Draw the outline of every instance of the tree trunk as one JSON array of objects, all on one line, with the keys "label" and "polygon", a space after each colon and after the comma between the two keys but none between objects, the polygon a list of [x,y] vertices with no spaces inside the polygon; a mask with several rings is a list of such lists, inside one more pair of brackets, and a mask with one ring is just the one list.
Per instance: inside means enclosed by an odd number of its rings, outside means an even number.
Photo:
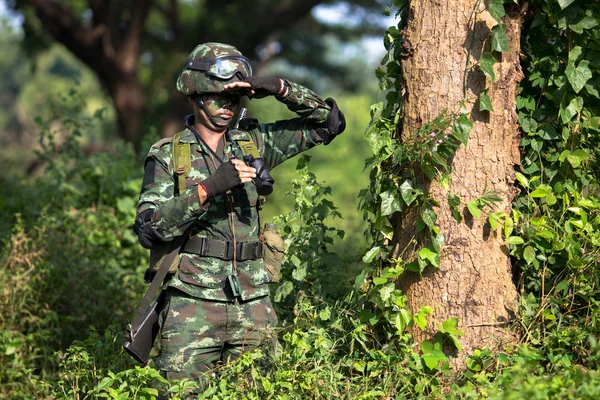
[{"label": "tree trunk", "polygon": [[133,143],[137,150],[139,144],[140,130],[141,130],[145,99],[143,89],[139,80],[135,74],[118,74],[118,77],[114,76],[108,83],[110,94],[113,100],[118,122],[120,137],[126,141]]},{"label": "tree trunk", "polygon": [[[521,18],[518,11],[505,16],[510,52],[496,53],[495,83],[485,77],[475,66],[484,51],[490,51],[490,28],[496,24],[485,8],[485,2],[478,0],[430,1],[414,0],[409,3],[408,25],[403,34],[403,48],[406,54],[402,61],[404,94],[402,136],[410,135],[416,129],[441,114],[443,110],[458,111],[463,100],[469,100],[463,112],[471,111],[471,118],[474,122],[467,148],[461,147],[453,158],[449,190],[434,181],[429,186],[430,196],[440,203],[435,208],[438,226],[445,239],[441,250],[439,270],[427,267],[420,278],[410,271],[401,277],[399,286],[407,296],[409,306],[414,312],[424,305],[435,308],[424,331],[415,326],[411,332],[418,343],[430,339],[439,329],[440,324],[448,318],[458,317],[458,328],[465,334],[461,341],[464,355],[470,355],[474,349],[486,346],[496,350],[505,342],[515,340],[506,330],[516,311],[517,292],[512,277],[508,249],[499,231],[492,231],[486,218],[473,219],[464,206],[471,200],[481,197],[485,190],[498,192],[502,199],[496,211],[509,212],[514,194],[514,165],[519,163],[518,143],[519,133],[516,112],[516,97],[518,84],[522,76],[519,63]],[[415,216],[410,214],[393,220],[395,253],[399,254],[415,233]],[[453,218],[447,199],[449,191],[460,197],[465,219],[461,224]],[[495,112],[479,111],[476,99],[487,87]]]}]

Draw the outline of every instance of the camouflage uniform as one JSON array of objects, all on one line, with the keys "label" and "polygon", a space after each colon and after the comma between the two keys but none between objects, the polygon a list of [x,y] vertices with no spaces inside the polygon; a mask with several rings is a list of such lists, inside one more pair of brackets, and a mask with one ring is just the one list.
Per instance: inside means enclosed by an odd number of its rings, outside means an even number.
[{"label": "camouflage uniform", "polygon": [[[227,277],[234,272],[233,262],[183,252],[180,256],[179,267],[167,283],[167,302],[162,314],[161,352],[156,361],[161,373],[169,379],[186,377],[193,378],[212,367],[215,362],[239,355],[244,349],[257,345],[267,326],[276,324],[276,317],[268,296],[270,278],[262,259],[238,261],[237,266],[241,295],[234,299],[227,287]],[[253,183],[247,183],[230,192],[233,209],[233,231],[231,226],[230,203],[227,195],[220,195],[201,206],[196,186],[220,165],[196,138],[191,130],[185,129],[181,134],[181,141],[191,144],[191,171],[186,180],[186,191],[178,196],[172,158],[171,139],[163,139],[152,146],[146,159],[143,185],[137,209],[138,214],[147,210],[154,210],[152,226],[167,242],[184,233],[201,237],[232,242],[234,230],[236,242],[255,242],[259,240],[258,194]],[[316,130],[323,128],[332,108],[311,91],[295,83],[288,82],[290,89],[286,97],[276,97],[300,117],[268,124],[250,123],[246,130],[252,138],[269,169],[273,168],[289,158],[322,142]],[[217,150],[224,162],[232,157],[244,158],[233,141],[249,139],[244,132],[229,130],[225,135],[226,141]]]}]

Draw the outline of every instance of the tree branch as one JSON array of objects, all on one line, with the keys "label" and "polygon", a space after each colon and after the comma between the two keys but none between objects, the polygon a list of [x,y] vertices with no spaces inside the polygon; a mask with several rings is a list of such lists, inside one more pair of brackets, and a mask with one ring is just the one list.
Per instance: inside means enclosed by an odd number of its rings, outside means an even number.
[{"label": "tree branch", "polygon": [[85,27],[73,15],[69,9],[53,0],[28,0],[27,3],[33,8],[36,15],[40,20],[46,29],[56,40],[64,45],[77,57],[97,73],[102,80],[106,81],[109,73],[116,68],[114,57],[111,57],[110,50],[110,44],[106,46],[107,43],[100,43],[105,36],[104,30],[97,27]]},{"label": "tree branch", "polygon": [[179,18],[179,14],[177,4],[177,0],[169,0],[168,6],[163,6],[159,4],[156,4],[156,7],[163,15],[175,37],[175,42],[180,36],[181,32],[181,28]]}]

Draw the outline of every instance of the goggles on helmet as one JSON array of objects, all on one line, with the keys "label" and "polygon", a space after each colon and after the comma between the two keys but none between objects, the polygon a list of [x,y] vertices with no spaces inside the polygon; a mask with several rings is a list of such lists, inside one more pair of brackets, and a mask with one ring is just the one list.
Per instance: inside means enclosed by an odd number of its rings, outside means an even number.
[{"label": "goggles on helmet", "polygon": [[190,60],[186,61],[185,68],[186,69],[196,70],[221,79],[230,79],[239,72],[246,78],[252,75],[252,70],[250,62],[246,57],[239,55],[227,55],[225,56],[217,57],[207,61],[198,61]]}]

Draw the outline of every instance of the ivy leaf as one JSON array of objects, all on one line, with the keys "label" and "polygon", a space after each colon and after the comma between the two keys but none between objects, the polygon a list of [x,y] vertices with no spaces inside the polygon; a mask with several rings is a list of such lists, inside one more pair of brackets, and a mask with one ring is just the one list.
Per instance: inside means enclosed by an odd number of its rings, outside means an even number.
[{"label": "ivy leaf", "polygon": [[597,82],[587,82],[585,86],[587,93],[599,99],[600,99],[600,94],[598,90],[598,80],[595,81]]},{"label": "ivy leaf", "polygon": [[421,249],[418,253],[419,258],[422,260],[426,260],[430,262],[434,267],[439,268],[440,264],[440,259],[439,254],[426,247]]},{"label": "ivy leaf", "polygon": [[491,15],[496,21],[500,23],[502,19],[502,17],[506,15],[503,4],[505,0],[488,0],[488,10]]},{"label": "ivy leaf", "polygon": [[481,93],[479,97],[479,110],[482,111],[487,111],[494,112],[493,107],[490,99],[488,95],[488,89],[487,89]]},{"label": "ivy leaf", "polygon": [[458,208],[460,206],[461,202],[460,203],[460,198],[454,194],[448,194],[447,199],[449,205],[451,209],[451,212],[454,218],[458,223],[462,222],[462,216]]},{"label": "ivy leaf", "polygon": [[474,218],[479,219],[481,216],[481,212],[478,206],[477,205],[477,200],[475,199],[467,203],[467,207],[470,213]]},{"label": "ivy leaf", "polygon": [[433,209],[429,207],[427,207],[421,211],[421,218],[426,225],[428,226],[431,231],[436,231],[435,225],[437,218],[437,216]]},{"label": "ivy leaf", "polygon": [[559,5],[561,9],[562,11],[576,0],[558,0]]},{"label": "ivy leaf", "polygon": [[380,246],[378,246],[371,248],[363,257],[363,262],[367,263],[367,264],[372,262],[375,257],[379,254],[380,250]]},{"label": "ivy leaf", "polygon": [[293,286],[292,282],[288,281],[285,281],[277,288],[274,299],[275,299],[275,302],[280,302],[284,300],[292,291],[293,290]]},{"label": "ivy leaf", "polygon": [[453,126],[452,129],[453,134],[466,146],[468,143],[469,134],[473,126],[473,122],[468,118],[466,114],[461,114]]},{"label": "ivy leaf", "polygon": [[565,74],[574,91],[577,93],[583,88],[588,80],[592,77],[592,73],[588,66],[589,66],[589,60],[582,60],[576,68],[573,63],[569,63],[566,68]]},{"label": "ivy leaf", "polygon": [[439,330],[443,333],[453,334],[459,336],[464,336],[463,332],[462,332],[457,328],[458,320],[457,318],[449,318],[442,323],[442,325]]},{"label": "ivy leaf", "polygon": [[397,199],[392,191],[387,191],[380,194],[382,200],[381,205],[381,215],[386,216],[390,215],[398,211],[402,211],[402,205],[399,199]]},{"label": "ivy leaf", "polygon": [[560,107],[560,111],[561,121],[565,124],[572,120],[571,119],[581,111],[583,107],[583,99],[580,97],[576,97],[570,101],[566,108],[564,108],[562,103]]},{"label": "ivy leaf", "polygon": [[581,163],[587,160],[591,157],[588,153],[581,149],[578,149],[566,156],[567,161],[571,164],[573,168],[577,168],[580,167]]},{"label": "ivy leaf", "polygon": [[422,194],[422,191],[419,189],[414,189],[410,180],[406,180],[400,187],[401,195],[403,199],[407,206],[411,206],[409,205],[416,199],[418,195]]},{"label": "ivy leaf", "polygon": [[306,264],[302,264],[294,269],[292,273],[292,278],[298,281],[302,281],[306,278],[307,272],[307,266]]},{"label": "ivy leaf", "polygon": [[583,50],[581,46],[575,46],[569,51],[568,60],[570,62],[575,63],[579,57],[580,57],[583,52]]},{"label": "ivy leaf", "polygon": [[506,35],[507,25],[505,24],[498,24],[492,28],[491,33],[491,49],[495,51],[502,52],[507,52],[511,49],[509,49],[508,39]]},{"label": "ivy leaf", "polygon": [[484,52],[481,59],[480,64],[480,68],[484,74],[486,76],[494,82],[496,81],[495,73],[493,68],[495,64],[495,58],[491,52]]},{"label": "ivy leaf", "polygon": [[597,19],[591,16],[584,16],[580,21],[575,24],[570,24],[568,25],[571,30],[579,34],[583,33],[583,30],[587,29],[591,29],[597,26],[599,24],[598,23]]}]

